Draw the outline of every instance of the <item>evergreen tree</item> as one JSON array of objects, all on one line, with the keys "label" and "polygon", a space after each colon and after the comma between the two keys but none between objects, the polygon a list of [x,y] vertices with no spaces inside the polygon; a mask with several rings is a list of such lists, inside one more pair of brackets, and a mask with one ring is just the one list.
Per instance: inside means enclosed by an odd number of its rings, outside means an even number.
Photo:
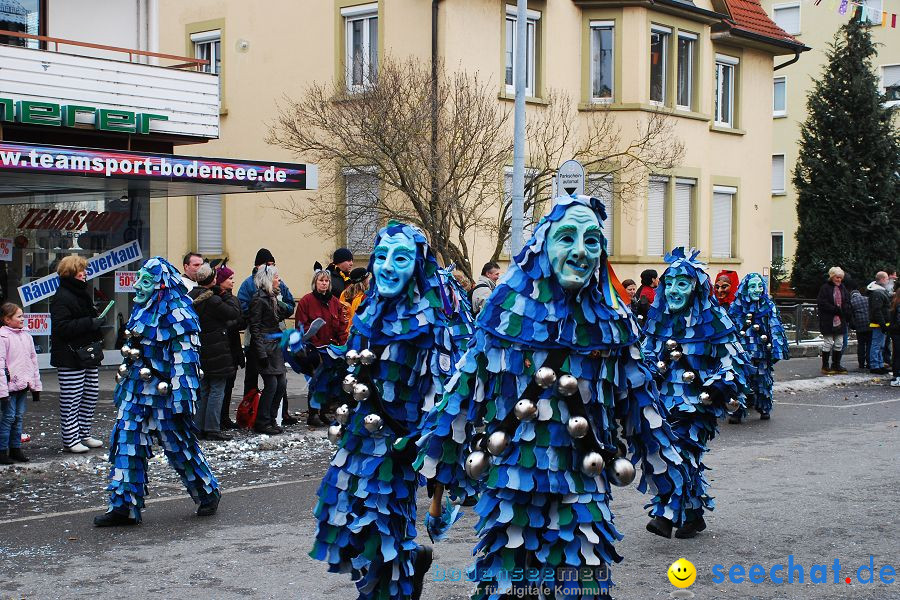
[{"label": "evergreen tree", "polygon": [[866,28],[855,15],[836,35],[828,53],[828,64],[808,97],[808,117],[801,130],[801,146],[793,180],[797,193],[797,247],[792,274],[792,284],[801,296],[815,297],[831,266],[841,266],[859,282],[869,281],[877,270],[887,264],[894,264],[900,256],[900,205],[896,198],[897,185],[898,137],[893,124],[893,110],[887,107],[871,62],[877,51]]}]

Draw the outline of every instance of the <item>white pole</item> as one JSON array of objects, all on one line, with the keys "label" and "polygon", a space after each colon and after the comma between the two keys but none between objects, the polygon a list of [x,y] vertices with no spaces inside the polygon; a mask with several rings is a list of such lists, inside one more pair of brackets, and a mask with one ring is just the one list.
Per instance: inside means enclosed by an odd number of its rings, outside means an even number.
[{"label": "white pole", "polygon": [[527,0],[518,0],[514,60],[514,81],[515,93],[514,116],[514,140],[511,200],[511,232],[510,243],[512,255],[516,255],[523,248],[524,212],[525,158],[525,116],[527,32]]}]

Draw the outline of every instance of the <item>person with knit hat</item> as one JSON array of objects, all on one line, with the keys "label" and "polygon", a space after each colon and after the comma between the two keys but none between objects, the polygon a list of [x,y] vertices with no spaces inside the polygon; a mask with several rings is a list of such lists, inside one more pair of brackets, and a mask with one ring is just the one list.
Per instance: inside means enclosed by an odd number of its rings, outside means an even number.
[{"label": "person with knit hat", "polygon": [[[231,320],[226,323],[229,346],[234,368],[227,379],[223,397],[220,419],[221,431],[239,428],[230,415],[231,401],[237,370],[245,367],[246,362],[242,346],[241,331],[247,327],[247,321],[241,313],[237,319]],[[236,296],[232,293],[235,283],[234,272],[223,263],[216,270],[216,285],[219,289],[223,301],[236,307],[240,313],[240,304]]]},{"label": "person with knit hat", "polygon": [[331,275],[332,281],[332,293],[339,298],[350,280],[350,274],[353,269],[353,254],[348,248],[339,248],[333,253],[332,262],[328,265],[327,270]]}]

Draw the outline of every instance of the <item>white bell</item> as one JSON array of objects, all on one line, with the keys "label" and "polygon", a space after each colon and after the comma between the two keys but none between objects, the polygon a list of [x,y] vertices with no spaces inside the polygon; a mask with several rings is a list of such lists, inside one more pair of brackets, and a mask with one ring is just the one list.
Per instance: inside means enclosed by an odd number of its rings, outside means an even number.
[{"label": "white bell", "polygon": [[376,359],[375,353],[368,349],[364,349],[359,352],[359,361],[364,365],[370,365],[374,363]]},{"label": "white bell", "polygon": [[738,400],[734,398],[730,398],[726,404],[725,407],[728,412],[734,412],[740,408],[740,404]]},{"label": "white bell", "polygon": [[131,337],[133,332],[131,330],[127,329],[126,328],[123,332],[124,337],[128,338]]},{"label": "white bell", "polygon": [[607,475],[610,482],[617,486],[622,487],[626,486],[632,483],[636,475],[635,469],[632,463],[628,460],[624,458],[616,458],[612,463],[607,470]]},{"label": "white bell", "polygon": [[604,467],[605,462],[603,458],[599,453],[592,451],[587,454],[583,459],[582,464],[582,472],[589,477],[595,477],[601,473]]},{"label": "white bell", "polygon": [[748,318],[752,318],[753,317],[753,313],[752,312],[748,312],[747,315]]},{"label": "white bell", "polygon": [[657,369],[660,373],[664,373],[667,371],[668,367],[667,363],[661,360],[656,363],[656,367]]},{"label": "white bell", "polygon": [[486,472],[490,464],[490,459],[483,451],[474,451],[466,458],[465,465],[465,470],[468,477],[477,480],[481,478]]},{"label": "white bell", "polygon": [[123,379],[122,375],[118,373],[115,376],[115,380],[117,384],[121,382]]},{"label": "white bell", "polygon": [[569,418],[567,425],[567,430],[571,437],[575,439],[580,439],[586,436],[589,430],[589,424],[586,418],[579,416],[574,416]]},{"label": "white bell", "polygon": [[682,358],[683,354],[681,351],[676,350],[671,352],[669,356],[672,361],[677,361],[681,358]]},{"label": "white bell", "polygon": [[713,403],[712,396],[708,392],[704,391],[699,394],[699,399],[703,405],[709,406]]},{"label": "white bell", "polygon": [[133,360],[135,360],[141,357],[141,350],[138,348],[130,348],[129,351],[129,357]]},{"label": "white bell", "polygon": [[578,392],[578,380],[570,374],[565,374],[558,378],[557,387],[560,393],[565,396],[571,396]]},{"label": "white bell", "polygon": [[693,382],[695,380],[696,376],[694,372],[692,371],[685,371],[682,375],[681,377],[683,382],[688,384]]},{"label": "white bell", "polygon": [[161,394],[168,394],[170,390],[171,385],[167,382],[162,381],[157,384],[157,391]]},{"label": "white bell", "polygon": [[336,444],[341,438],[343,434],[343,426],[339,424],[333,424],[329,426],[327,432],[327,436],[329,441]]},{"label": "white bell", "polygon": [[504,452],[508,445],[509,441],[509,436],[503,431],[495,431],[488,437],[487,444],[487,449],[490,454],[494,456],[498,456]]},{"label": "white bell", "polygon": [[126,363],[122,363],[118,368],[118,373],[122,375],[124,375],[128,372],[129,368],[129,367]]},{"label": "white bell", "polygon": [[673,339],[668,339],[665,344],[666,345],[666,349],[671,351],[676,349],[678,345],[676,341]]},{"label": "white bell", "polygon": [[203,370],[202,369],[198,369],[198,378],[202,380],[205,376],[205,374]]},{"label": "white bell", "polygon": [[123,345],[120,350],[121,355],[126,358],[130,357],[130,353],[131,349],[129,345]]},{"label": "white bell", "polygon": [[766,346],[767,349],[772,349],[772,347],[773,347],[771,343],[767,343]]},{"label": "white bell", "polygon": [[370,395],[370,391],[368,386],[364,384],[360,383],[356,383],[353,388],[353,397],[357,402],[361,402],[367,399]]},{"label": "white bell", "polygon": [[349,407],[345,403],[336,409],[335,413],[335,417],[338,422],[342,424],[346,424],[350,417],[350,411]]},{"label": "white bell", "polygon": [[364,419],[364,426],[368,432],[376,432],[380,430],[383,426],[383,420],[381,416],[377,414],[374,413],[366,415]]},{"label": "white bell", "polygon": [[746,336],[747,334],[747,332],[743,330],[741,330],[740,333],[741,336]]},{"label": "white bell", "polygon": [[359,353],[355,350],[352,349],[347,351],[345,355],[345,359],[346,363],[350,366],[355,366],[359,361]]},{"label": "white bell", "polygon": [[759,331],[760,329],[760,325],[758,324],[754,324],[752,327],[753,331]]},{"label": "white bell", "polygon": [[537,415],[538,409],[534,402],[528,399],[520,399],[514,407],[514,413],[517,418],[522,421],[532,421]]},{"label": "white bell", "polygon": [[550,367],[540,367],[534,375],[535,382],[543,389],[547,389],[555,383],[557,378],[556,373]]},{"label": "white bell", "polygon": [[768,340],[768,336],[764,334],[760,336],[760,340],[763,342],[767,342]]},{"label": "white bell", "polygon": [[348,374],[343,380],[341,385],[344,392],[352,394],[354,387],[357,382],[356,378],[352,375]]},{"label": "white bell", "polygon": [[148,381],[152,378],[152,373],[150,369],[146,367],[144,367],[139,370],[139,374],[140,378],[144,381]]}]

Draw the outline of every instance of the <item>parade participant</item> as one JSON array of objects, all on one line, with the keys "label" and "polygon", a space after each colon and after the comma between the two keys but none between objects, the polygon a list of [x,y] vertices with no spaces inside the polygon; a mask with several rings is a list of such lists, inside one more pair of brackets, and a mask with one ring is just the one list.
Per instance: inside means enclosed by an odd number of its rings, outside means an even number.
[{"label": "parade participant", "polygon": [[[747,407],[753,406],[760,414],[761,421],[770,419],[773,406],[772,393],[774,364],[781,360],[790,358],[788,343],[777,308],[767,293],[765,281],[759,273],[750,273],[744,277],[737,291],[736,297],[729,310],[729,314],[736,327],[740,328],[739,340],[750,357],[747,374],[748,388],[745,402]],[[746,415],[746,409],[742,407],[729,417],[728,422],[737,425]]]},{"label": "parade participant", "polygon": [[645,360],[653,362],[659,385],[660,397],[669,413],[668,419],[679,440],[679,446],[690,474],[682,513],[673,518],[657,517],[647,525],[648,531],[670,538],[673,524],[678,527],[675,538],[692,538],[707,527],[702,513],[713,508],[712,498],[707,494],[708,483],[702,475],[706,467],[701,461],[717,431],[717,419],[739,408],[745,388],[746,356],[738,341],[736,330],[726,311],[712,299],[709,277],[704,270],[705,265],[697,260],[698,252],[692,250],[689,255],[680,246],[664,258],[669,265],[664,273],[644,329],[645,337],[642,344]]},{"label": "parade participant", "polygon": [[368,270],[374,274],[374,285],[354,319],[354,327],[345,358],[352,372],[343,382],[344,389],[352,392],[353,401],[336,409],[340,423],[329,427],[329,437],[339,445],[318,491],[319,500],[314,512],[318,525],[311,557],[327,562],[329,572],[351,573],[362,599],[419,599],[423,580],[431,562],[431,549],[415,543],[416,491],[422,480],[414,470],[415,444],[423,406],[441,397],[443,382],[451,370],[450,330],[443,310],[442,283],[437,262],[421,231],[411,226],[393,222],[378,232]]},{"label": "parade participant", "polygon": [[200,386],[199,321],[178,270],[161,257],[154,257],[147,260],[138,272],[135,285],[134,308],[127,324],[128,343],[121,350],[124,360],[118,369],[114,399],[118,414],[111,436],[109,486],[109,511],[94,518],[97,527],[132,525],[140,522],[147,488],[147,466],[153,437],[161,444],[170,464],[178,473],[198,508],[197,516],[215,515],[221,495],[218,484],[198,444],[192,415]]},{"label": "parade participant", "polygon": [[[457,501],[479,491],[476,561],[469,573],[477,585],[473,598],[521,597],[535,588],[526,582],[511,583],[509,569],[540,568],[548,577],[539,583],[552,589],[569,586],[594,590],[581,598],[608,598],[607,565],[621,560],[612,544],[621,537],[612,524],[609,484],[626,485],[634,478],[634,466],[624,458],[626,440],[634,462],[644,469],[638,490],[654,493],[652,517],[681,514],[681,487],[688,477],[649,370],[641,363],[637,324],[610,284],[604,238],[600,224],[606,213],[600,200],[583,196],[559,197],[549,215],[542,219],[475,321],[475,333],[442,400],[425,419],[418,463],[423,474],[437,482],[431,517],[444,489]],[[620,423],[625,440],[618,438]]]},{"label": "parade participant", "polygon": [[714,290],[715,296],[721,306],[727,311],[734,300],[739,284],[739,278],[737,272],[730,270],[721,270],[716,276],[714,284]]}]

